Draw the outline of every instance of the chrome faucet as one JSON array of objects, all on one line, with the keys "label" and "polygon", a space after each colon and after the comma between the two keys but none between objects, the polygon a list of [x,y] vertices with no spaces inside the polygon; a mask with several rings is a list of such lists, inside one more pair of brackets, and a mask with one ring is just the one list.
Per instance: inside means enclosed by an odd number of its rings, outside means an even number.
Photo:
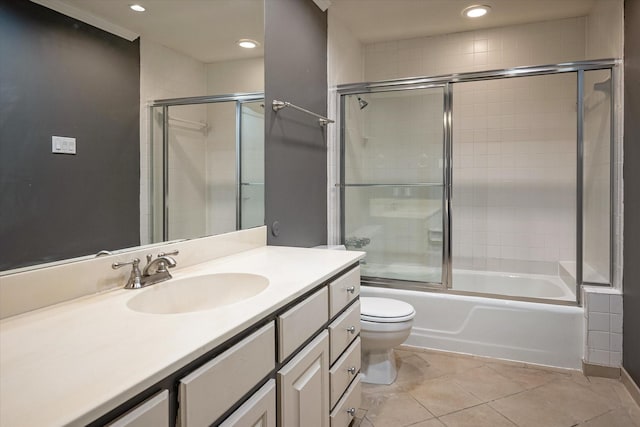
[{"label": "chrome faucet", "polygon": [[140,259],[136,258],[130,262],[122,263],[117,262],[112,264],[112,268],[116,269],[126,265],[132,265],[132,269],[131,274],[124,288],[127,289],[137,289],[171,279],[172,277],[168,269],[177,266],[175,259],[170,255],[175,255],[180,254],[178,250],[168,253],[160,253],[156,259],[153,259],[153,255],[147,254],[147,263],[141,273],[139,266]]}]

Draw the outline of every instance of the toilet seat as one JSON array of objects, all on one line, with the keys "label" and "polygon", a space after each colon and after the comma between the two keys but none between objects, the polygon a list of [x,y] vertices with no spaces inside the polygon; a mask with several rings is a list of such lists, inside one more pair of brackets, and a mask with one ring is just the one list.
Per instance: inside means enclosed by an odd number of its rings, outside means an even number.
[{"label": "toilet seat", "polygon": [[387,298],[367,297],[360,297],[361,307],[361,320],[370,322],[381,323],[397,323],[409,321],[415,317],[415,310],[411,305],[402,301]]}]

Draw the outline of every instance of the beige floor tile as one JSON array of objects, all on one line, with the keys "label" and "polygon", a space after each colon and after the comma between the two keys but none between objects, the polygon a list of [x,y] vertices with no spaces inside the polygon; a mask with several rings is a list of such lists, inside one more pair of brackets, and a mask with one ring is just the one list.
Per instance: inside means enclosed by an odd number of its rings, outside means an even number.
[{"label": "beige floor tile", "polygon": [[409,427],[447,427],[442,422],[437,419],[433,419],[413,424]]},{"label": "beige floor tile", "polygon": [[536,392],[547,397],[566,413],[570,414],[576,419],[580,421],[585,421],[610,410],[619,407],[621,403],[616,399],[606,399],[601,395],[596,394],[589,388],[578,385],[568,380],[559,380],[540,387],[534,390]]},{"label": "beige floor tile", "polygon": [[441,417],[440,420],[448,427],[513,427],[516,425],[488,405],[484,404],[470,408]]},{"label": "beige floor tile", "polygon": [[411,425],[434,417],[430,412],[421,405],[408,393],[397,393],[388,395],[384,398],[379,400],[368,409],[366,417],[375,427],[401,427]]},{"label": "beige floor tile", "polygon": [[396,380],[396,384],[402,391],[408,391],[430,379],[437,378],[446,374],[442,371],[433,367],[424,359],[414,354],[412,355],[397,359],[398,375]]},{"label": "beige floor tile", "polygon": [[632,407],[636,405],[631,396],[624,385],[620,380],[594,377],[588,377],[589,383],[589,389],[603,398],[608,404],[611,409],[622,406]]},{"label": "beige floor tile", "polygon": [[483,403],[480,399],[467,392],[455,383],[449,375],[442,377],[426,381],[421,385],[414,388],[410,393],[413,397],[431,412],[438,417],[449,413],[477,405]]},{"label": "beige floor tile", "polygon": [[491,406],[520,426],[566,426],[570,426],[590,419],[613,409],[607,401],[587,388],[569,380],[561,379],[531,390],[509,397],[492,402]]},{"label": "beige floor tile", "polygon": [[487,366],[482,366],[467,370],[461,373],[456,374],[451,377],[455,383],[484,402],[490,401],[526,390],[525,388],[516,382],[504,376]]},{"label": "beige floor tile", "polygon": [[520,427],[570,427],[575,425],[579,422],[573,417],[559,409],[560,405],[548,401],[545,396],[535,392],[535,390],[531,390],[497,400],[489,403],[490,406]]},{"label": "beige floor tile", "polygon": [[611,411],[587,421],[579,426],[590,427],[636,427],[640,426],[640,418],[632,418],[632,416],[625,408],[620,408]]},{"label": "beige floor tile", "polygon": [[570,375],[547,370],[530,367],[510,365],[499,363],[488,363],[487,366],[496,372],[514,381],[526,389],[529,389],[537,387],[558,379],[566,379],[570,378]]},{"label": "beige floor tile", "polygon": [[448,355],[440,353],[432,353],[427,352],[423,353],[415,353],[420,357],[427,361],[431,367],[448,374],[453,373],[459,373],[471,369],[482,366],[486,363],[482,360],[464,356]]}]

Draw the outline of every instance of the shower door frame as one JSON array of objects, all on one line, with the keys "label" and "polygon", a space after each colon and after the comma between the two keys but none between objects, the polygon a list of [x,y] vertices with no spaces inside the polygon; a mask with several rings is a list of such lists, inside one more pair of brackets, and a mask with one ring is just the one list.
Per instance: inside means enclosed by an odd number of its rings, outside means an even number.
[{"label": "shower door frame", "polygon": [[[581,305],[581,294],[579,290],[581,285],[612,286],[614,280],[615,258],[614,243],[614,207],[617,203],[615,190],[617,165],[616,128],[615,116],[616,91],[620,83],[619,69],[622,63],[620,59],[605,59],[580,61],[538,66],[527,66],[504,69],[433,76],[408,78],[338,85],[337,92],[339,98],[340,120],[339,154],[340,182],[335,185],[340,188],[339,204],[340,218],[339,242],[344,245],[345,233],[345,216],[344,212],[345,200],[344,166],[345,136],[345,96],[380,92],[421,89],[431,87],[444,87],[443,143],[443,228],[442,283],[418,282],[394,279],[364,277],[362,283],[373,286],[425,291],[437,291],[455,294],[532,302],[541,302],[562,305]],[[453,132],[453,85],[459,83],[512,78],[563,74],[575,72],[577,85],[576,98],[577,111],[576,116],[576,287],[576,301],[566,301],[452,290],[452,251],[451,246],[452,232],[451,228],[452,212],[451,202],[453,170],[452,166]],[[583,174],[584,150],[584,72],[609,69],[611,78],[610,117],[609,250],[609,284],[583,282],[583,210],[584,178]]]},{"label": "shower door frame", "polygon": [[[147,106],[150,112],[149,117],[153,117],[154,108],[162,108],[162,195],[162,241],[168,241],[169,225],[169,163],[168,159],[169,141],[169,107],[191,105],[207,104],[227,102],[235,102],[236,130],[236,213],[235,217],[236,225],[236,231],[240,229],[241,222],[240,201],[241,194],[240,171],[241,162],[240,153],[241,129],[241,107],[243,103],[260,101],[265,99],[265,94],[261,92],[253,92],[249,93],[242,93],[176,98],[154,100],[149,102]],[[153,172],[154,147],[153,140],[153,118],[149,123],[150,166],[149,170],[150,180],[149,203],[151,216],[150,223],[150,234],[153,238],[154,208],[155,183],[152,178]]]}]

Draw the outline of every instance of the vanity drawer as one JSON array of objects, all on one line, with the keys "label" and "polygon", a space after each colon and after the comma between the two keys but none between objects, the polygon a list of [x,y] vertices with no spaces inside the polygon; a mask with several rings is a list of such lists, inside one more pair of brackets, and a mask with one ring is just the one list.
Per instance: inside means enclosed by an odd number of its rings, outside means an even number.
[{"label": "vanity drawer", "polygon": [[253,387],[275,369],[275,324],[271,322],[212,360],[180,380],[179,391],[180,425],[186,427],[209,426]]},{"label": "vanity drawer", "polygon": [[343,352],[351,342],[360,332],[360,301],[356,301],[355,303],[329,325],[330,339],[330,363],[333,364]]},{"label": "vanity drawer", "polygon": [[328,292],[327,287],[324,287],[294,307],[278,317],[278,334],[279,338],[278,353],[278,359],[281,363],[306,341],[316,333],[328,320]]},{"label": "vanity drawer", "polygon": [[350,383],[356,377],[360,371],[361,363],[361,348],[360,339],[358,336],[354,341],[340,358],[336,362],[330,370],[330,404],[332,409],[335,405],[343,394]]},{"label": "vanity drawer", "polygon": [[169,427],[169,394],[166,389],[145,401],[112,423],[107,427]]},{"label": "vanity drawer", "polygon": [[359,295],[360,289],[360,267],[358,266],[338,278],[329,284],[329,317],[332,318]]},{"label": "vanity drawer", "polygon": [[351,383],[344,396],[340,400],[330,415],[330,427],[348,427],[360,405],[361,401],[361,377],[359,374],[356,379]]},{"label": "vanity drawer", "polygon": [[220,424],[220,427],[276,427],[276,389],[275,380],[271,379],[255,393],[230,416],[225,421]]}]

